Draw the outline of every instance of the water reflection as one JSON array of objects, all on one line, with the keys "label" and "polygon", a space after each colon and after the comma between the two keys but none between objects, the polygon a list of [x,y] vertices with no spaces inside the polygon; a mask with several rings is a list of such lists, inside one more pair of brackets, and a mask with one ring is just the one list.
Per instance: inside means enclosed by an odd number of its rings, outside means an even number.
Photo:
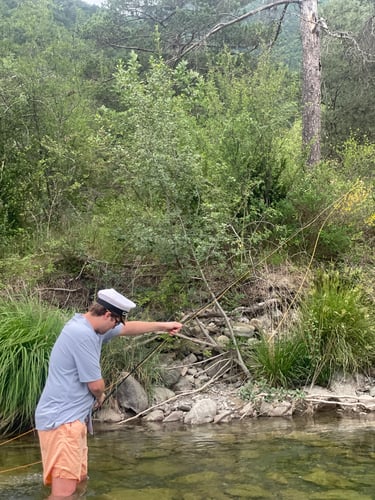
[{"label": "water reflection", "polygon": [[[370,416],[354,419],[347,418],[335,419],[330,415],[312,419],[266,419],[250,420],[229,424],[192,427],[170,424],[166,426],[156,424],[106,428],[96,427],[96,434],[89,441],[89,469],[90,479],[87,491],[83,498],[98,500],[170,500],[283,499],[287,500],[316,499],[375,500],[375,490],[373,475],[375,452],[375,418]],[[48,491],[41,486],[41,466],[34,466],[27,469],[21,469],[0,475],[0,499],[43,500]],[[39,460],[37,437],[30,436],[13,442],[0,448],[0,470]]]}]

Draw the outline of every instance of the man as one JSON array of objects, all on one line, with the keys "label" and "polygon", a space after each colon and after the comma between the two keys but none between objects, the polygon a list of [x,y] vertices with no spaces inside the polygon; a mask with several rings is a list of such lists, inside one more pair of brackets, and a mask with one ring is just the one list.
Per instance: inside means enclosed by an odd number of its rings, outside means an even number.
[{"label": "man", "polygon": [[56,341],[51,353],[47,380],[36,410],[35,418],[40,442],[43,465],[43,482],[52,487],[50,499],[69,498],[74,494],[78,483],[87,478],[87,427],[91,427],[91,413],[93,406],[100,407],[105,398],[104,390],[105,386],[101,373],[100,358],[102,344],[118,336],[135,336],[150,332],[162,331],[174,334],[180,331],[182,324],[177,322],[155,322],[135,321],[125,322],[127,314],[136,304],[113,289],[99,290],[97,300],[85,314],[77,314],[65,325]]}]

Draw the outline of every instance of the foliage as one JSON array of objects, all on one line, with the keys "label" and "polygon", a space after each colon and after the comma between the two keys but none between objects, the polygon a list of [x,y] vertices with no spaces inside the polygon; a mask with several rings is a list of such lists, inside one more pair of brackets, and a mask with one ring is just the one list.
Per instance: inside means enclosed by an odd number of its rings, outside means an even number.
[{"label": "foliage", "polygon": [[31,229],[45,235],[73,211],[83,206],[85,198],[82,187],[88,175],[93,156],[86,146],[90,116],[89,86],[82,79],[82,57],[88,50],[78,38],[72,40],[71,35],[54,17],[52,4],[46,0],[35,2],[26,1],[9,10],[1,22],[5,40],[2,49],[0,86],[2,97],[0,108],[1,131],[0,156],[2,165],[0,191],[1,195],[0,214],[0,252],[5,254],[12,238],[27,240]]},{"label": "foliage", "polygon": [[334,269],[330,271],[321,271],[317,276],[315,285],[303,308],[302,328],[301,333],[307,345],[311,361],[311,370],[310,381],[328,384],[335,371],[341,370],[345,373],[355,373],[366,370],[372,366],[375,360],[375,316],[374,305],[366,296],[365,291],[356,274],[347,269],[340,272]]},{"label": "foliage", "polygon": [[[102,108],[98,119],[102,132],[101,149],[111,167],[107,183],[115,181],[122,188],[114,201],[111,193],[99,200],[91,228],[114,260],[122,259],[122,255],[153,256],[153,260],[186,269],[194,253],[199,262],[220,262],[224,252],[237,256],[253,245],[268,238],[270,230],[265,221],[275,201],[285,195],[280,189],[279,179],[291,152],[280,144],[288,142],[288,132],[296,111],[294,103],[290,100],[295,94],[295,88],[284,68],[274,69],[267,60],[261,61],[250,76],[239,59],[223,53],[220,69],[214,68],[205,79],[182,63],[172,70],[161,60],[150,60],[150,70],[142,73],[137,59],[134,54],[126,65],[119,65],[116,76],[116,87],[121,105],[121,110]],[[111,245],[115,234],[118,245]],[[114,228],[111,220],[118,221]]]},{"label": "foliage", "polygon": [[368,220],[374,212],[374,201],[371,195],[371,191],[361,179],[354,180],[343,172],[339,164],[332,162],[319,164],[312,170],[306,171],[302,168],[294,172],[293,182],[286,180],[288,187],[288,194],[277,206],[278,210],[277,214],[282,214],[281,219],[277,217],[274,222],[284,225],[288,229],[291,239],[289,250],[295,248],[321,260],[332,259],[341,259],[348,255],[354,258],[353,251],[363,239],[368,227]]},{"label": "foliage", "polygon": [[375,38],[373,28],[374,2],[370,0],[346,0],[345,5],[339,0],[331,0],[324,5],[322,13],[328,25],[329,33],[323,33],[322,50],[322,90],[324,107],[323,122],[323,143],[326,154],[334,155],[338,145],[343,144],[353,133],[361,142],[367,139],[372,142],[375,138],[374,117],[375,106],[373,89],[375,77],[374,55],[375,47]]},{"label": "foliage", "polygon": [[260,378],[255,381],[251,381],[242,386],[239,392],[240,397],[244,400],[249,401],[257,405],[263,401],[270,402],[295,401],[304,398],[304,393],[299,389],[287,389],[283,387],[276,387],[270,383],[267,379]]},{"label": "foliage", "polygon": [[[259,1],[237,0],[225,0],[218,3],[216,0],[197,0],[193,3],[188,0],[173,2],[162,0],[155,2],[144,2],[137,0],[109,0],[106,8],[100,11],[86,26],[87,35],[96,41],[99,46],[116,48],[118,58],[127,58],[131,50],[135,50],[140,58],[143,67],[147,66],[145,55],[161,56],[172,65],[178,63],[183,55],[190,67],[204,69],[211,55],[219,54],[226,47],[230,47],[232,53],[241,53],[249,60],[263,48],[265,48],[277,30],[278,9],[233,25],[211,35],[209,42],[199,47],[200,41],[213,27],[229,21],[259,6]],[[185,50],[195,43],[199,45],[193,52],[185,54]],[[154,37],[157,30],[159,37]]]},{"label": "foliage", "polygon": [[60,311],[44,307],[39,301],[22,298],[18,299],[0,299],[0,397],[1,402],[0,417],[0,434],[20,431],[32,425],[35,408],[45,382],[48,370],[48,362],[51,349],[65,321],[64,315]]},{"label": "foliage", "polygon": [[292,327],[289,333],[273,338],[262,336],[260,340],[251,344],[251,347],[241,346],[244,359],[256,380],[264,380],[272,387],[292,388],[315,383],[328,385],[334,373],[341,372],[349,374],[366,372],[372,367],[375,360],[375,310],[369,294],[374,292],[363,285],[363,277],[360,272],[346,268],[332,269],[317,271],[314,285],[300,307],[300,319],[297,326]]}]

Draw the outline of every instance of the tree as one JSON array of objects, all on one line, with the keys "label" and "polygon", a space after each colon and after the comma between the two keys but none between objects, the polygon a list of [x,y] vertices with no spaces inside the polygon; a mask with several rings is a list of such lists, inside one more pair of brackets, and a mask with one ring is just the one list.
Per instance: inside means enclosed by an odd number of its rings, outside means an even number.
[{"label": "tree", "polygon": [[2,167],[0,187],[1,198],[0,211],[1,218],[0,243],[7,243],[3,238],[9,238],[12,232],[28,234],[26,229],[43,227],[48,230],[55,224],[60,224],[63,211],[83,204],[83,194],[80,188],[88,173],[88,169],[92,162],[87,145],[87,129],[90,118],[90,99],[86,83],[81,77],[83,44],[77,37],[73,37],[54,17],[53,4],[47,0],[31,1],[27,0],[19,4],[13,3],[4,7],[4,15],[1,19],[3,42],[1,49],[0,104],[0,159]]},{"label": "tree", "polygon": [[335,155],[338,147],[352,136],[360,143],[373,142],[375,138],[375,94],[373,90],[375,85],[375,34],[374,30],[375,10],[375,3],[371,0],[347,0],[344,5],[338,0],[332,0],[321,10],[329,28],[324,31],[322,39],[322,86],[323,114],[323,134],[322,145],[327,156]]},{"label": "tree", "polygon": [[302,102],[302,137],[303,143],[308,149],[308,164],[315,164],[320,161],[321,113],[321,74],[320,51],[320,28],[317,9],[318,5],[318,0],[302,0],[300,4],[301,10],[301,36],[303,52]]},{"label": "tree", "polygon": [[[201,0],[193,4],[184,1],[164,0],[157,2],[144,2],[121,0],[109,0],[109,8],[105,15],[115,28],[116,36],[111,35],[115,30],[106,31],[101,40],[113,47],[131,48],[127,45],[120,44],[117,37],[121,36],[130,37],[130,31],[125,33],[118,27],[124,22],[129,26],[129,19],[136,20],[141,25],[141,34],[153,32],[152,28],[157,26],[160,31],[166,33],[163,53],[164,57],[173,65],[198,48],[206,47],[210,40],[217,39],[218,35],[241,24],[246,30],[250,18],[267,11],[278,12],[278,8],[283,7],[274,37],[279,33],[281,21],[289,5],[295,4],[300,7],[301,21],[300,25],[303,50],[302,94],[303,144],[308,149],[307,161],[311,166],[320,160],[320,133],[321,129],[320,92],[320,36],[321,32],[318,15],[318,0],[278,0],[256,6],[253,10],[248,10],[250,2],[214,2],[207,0]],[[148,45],[139,50],[153,51],[152,46]],[[236,51],[239,47],[233,47]]]}]

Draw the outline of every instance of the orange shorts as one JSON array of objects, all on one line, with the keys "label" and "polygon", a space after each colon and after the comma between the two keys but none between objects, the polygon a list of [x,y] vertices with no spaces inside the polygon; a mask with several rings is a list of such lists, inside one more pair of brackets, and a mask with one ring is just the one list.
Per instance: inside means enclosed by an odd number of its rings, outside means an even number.
[{"label": "orange shorts", "polygon": [[52,484],[52,478],[76,479],[78,482],[87,478],[87,459],[88,455],[87,440],[87,426],[78,420],[73,422],[62,425],[55,429],[46,431],[38,431],[43,465],[43,480],[45,485]]}]

